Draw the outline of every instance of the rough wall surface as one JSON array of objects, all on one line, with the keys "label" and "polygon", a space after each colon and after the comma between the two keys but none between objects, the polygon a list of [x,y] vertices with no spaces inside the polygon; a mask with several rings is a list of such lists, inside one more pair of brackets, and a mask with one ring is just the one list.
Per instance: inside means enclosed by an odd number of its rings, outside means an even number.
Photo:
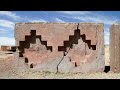
[{"label": "rough wall surface", "polygon": [[11,46],[0,46],[0,51],[7,51],[11,49]]},{"label": "rough wall surface", "polygon": [[[11,73],[14,72],[15,68],[15,65],[18,63],[14,63],[17,61],[14,59],[14,55],[12,54],[4,54],[0,56],[0,77]],[[1,53],[0,52],[0,54],[1,54]]]},{"label": "rough wall surface", "polygon": [[110,70],[113,72],[120,72],[120,54],[119,56],[120,52],[120,24],[113,24],[110,29]]},{"label": "rough wall surface", "polygon": [[83,73],[104,71],[104,35],[103,24],[99,23],[17,23],[15,26],[15,33],[16,45],[18,49],[15,56],[16,56],[16,60],[18,61],[18,65],[21,69],[22,70],[29,70],[27,69],[40,71],[59,72],[79,72]]},{"label": "rough wall surface", "polygon": [[17,47],[15,46],[0,46],[0,51],[6,51],[4,52],[8,51],[15,52]]}]

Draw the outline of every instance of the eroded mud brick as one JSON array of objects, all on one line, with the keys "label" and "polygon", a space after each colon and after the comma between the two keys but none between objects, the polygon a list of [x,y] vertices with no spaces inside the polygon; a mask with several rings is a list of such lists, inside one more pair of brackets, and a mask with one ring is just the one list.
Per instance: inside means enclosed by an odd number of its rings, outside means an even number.
[{"label": "eroded mud brick", "polygon": [[[16,46],[18,47],[19,53],[17,61],[22,60],[24,65],[23,66],[27,65],[27,68],[31,70],[40,71],[59,72],[79,72],[83,73],[88,72],[95,72],[104,71],[104,35],[103,24],[99,23],[51,23],[17,23],[15,26],[15,34]],[[23,64],[19,65],[22,66],[22,65]]]},{"label": "eroded mud brick", "polygon": [[16,62],[16,59],[14,59],[14,55],[12,54],[3,54],[3,52],[1,56],[0,54],[0,77],[3,76],[10,74],[15,71],[15,65],[18,64],[14,62]]},{"label": "eroded mud brick", "polygon": [[120,52],[120,24],[113,24],[110,28],[110,71],[118,73],[116,72],[120,72],[120,54],[119,56]]},{"label": "eroded mud brick", "polygon": [[0,51],[10,51],[15,52],[16,50],[16,46],[0,46]]},{"label": "eroded mud brick", "polygon": [[[79,30],[81,31],[76,31],[74,32],[78,32],[73,36],[77,39],[73,41],[75,42],[73,42],[72,43],[73,45],[66,56],[66,57],[70,57],[68,59],[64,58],[60,64],[58,69],[60,73],[61,72],[72,72],[77,73],[77,72],[84,73],[101,72],[105,71],[104,70],[105,63],[104,56],[105,51],[104,50],[104,35],[103,24],[91,23],[80,23],[78,29]],[[76,43],[75,41],[76,41],[78,42]],[[70,64],[71,63],[73,64]],[[67,68],[67,71],[66,70]]]},{"label": "eroded mud brick", "polygon": [[0,51],[7,51],[11,50],[11,46],[1,46],[0,49]]}]

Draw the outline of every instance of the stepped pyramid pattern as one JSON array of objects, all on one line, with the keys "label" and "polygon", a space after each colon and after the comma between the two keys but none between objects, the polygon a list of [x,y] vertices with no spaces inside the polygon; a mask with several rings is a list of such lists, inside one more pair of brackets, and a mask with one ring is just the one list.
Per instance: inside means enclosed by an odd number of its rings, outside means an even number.
[{"label": "stepped pyramid pattern", "polygon": [[99,23],[17,23],[15,26],[15,33],[16,45],[18,48],[15,54],[15,58],[17,62],[17,66],[19,70],[29,70],[40,71],[59,72],[63,72],[63,73],[67,72],[71,72],[75,73],[79,72],[81,73],[96,72],[100,72],[104,71],[104,65],[105,67],[104,58],[104,35],[103,24]]}]

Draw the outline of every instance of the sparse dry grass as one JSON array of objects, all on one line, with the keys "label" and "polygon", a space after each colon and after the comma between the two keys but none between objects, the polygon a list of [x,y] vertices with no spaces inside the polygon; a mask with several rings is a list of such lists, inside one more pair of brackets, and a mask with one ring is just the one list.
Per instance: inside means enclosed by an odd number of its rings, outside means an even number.
[{"label": "sparse dry grass", "polygon": [[[120,73],[111,73],[113,72],[106,73],[102,72],[104,73],[99,73],[85,74],[79,74],[81,73],[77,74],[73,74],[69,73],[63,74],[58,73],[58,74],[46,72],[26,72],[22,73],[18,72],[14,72],[9,75],[4,75],[0,77],[0,78],[7,79],[120,79]],[[109,57],[109,48],[107,45],[105,48],[105,63],[107,67],[109,64],[109,60],[110,62]]]},{"label": "sparse dry grass", "polygon": [[5,77],[5,75],[0,78],[7,79],[120,79],[120,73],[97,73],[87,74],[83,74],[77,73],[79,74],[73,74],[69,73],[63,74],[57,73],[59,74],[44,72],[28,72],[22,73],[16,72],[9,75],[6,75]]}]

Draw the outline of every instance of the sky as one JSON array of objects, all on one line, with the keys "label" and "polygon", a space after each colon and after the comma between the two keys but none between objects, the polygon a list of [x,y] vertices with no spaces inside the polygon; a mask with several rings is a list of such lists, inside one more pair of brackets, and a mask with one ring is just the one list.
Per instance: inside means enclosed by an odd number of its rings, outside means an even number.
[{"label": "sky", "polygon": [[15,45],[14,30],[14,26],[16,22],[68,22],[66,23],[71,22],[69,23],[74,22],[91,22],[100,23],[104,23],[104,38],[105,44],[109,44],[109,29],[112,24],[120,22],[120,11],[0,11],[0,45]]}]

